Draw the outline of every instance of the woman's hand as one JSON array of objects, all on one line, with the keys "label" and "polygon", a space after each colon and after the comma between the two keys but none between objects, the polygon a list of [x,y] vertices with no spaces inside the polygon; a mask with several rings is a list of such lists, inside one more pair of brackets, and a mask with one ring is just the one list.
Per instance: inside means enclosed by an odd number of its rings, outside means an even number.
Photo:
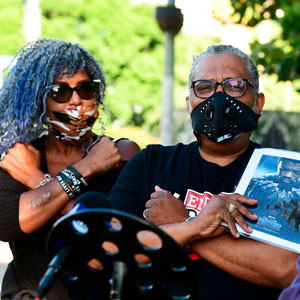
[{"label": "woman's hand", "polygon": [[103,136],[98,143],[94,145],[86,156],[80,161],[73,166],[87,179],[91,178],[96,174],[102,175],[114,169],[121,167],[121,162],[125,160],[129,160],[132,156],[140,150],[137,144],[131,141],[127,140],[121,141],[117,144],[108,137],[107,136]]},{"label": "woman's hand", "polygon": [[[103,136],[99,142],[93,146],[88,154],[82,160],[89,169],[90,176],[95,174],[103,174],[113,169],[117,168],[121,166],[121,156],[119,151],[116,145],[109,137]],[[89,176],[84,176],[88,178]]]},{"label": "woman's hand", "polygon": [[40,183],[43,178],[43,174],[40,169],[41,163],[41,153],[33,146],[29,143],[17,143],[9,149],[4,158],[1,162],[1,169],[11,175],[14,179],[18,181],[30,189],[34,188]]}]

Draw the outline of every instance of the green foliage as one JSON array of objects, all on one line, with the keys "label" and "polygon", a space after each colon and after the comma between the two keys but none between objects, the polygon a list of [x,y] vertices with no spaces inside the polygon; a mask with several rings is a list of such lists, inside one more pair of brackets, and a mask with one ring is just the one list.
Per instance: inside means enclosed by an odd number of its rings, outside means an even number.
[{"label": "green foliage", "polygon": [[191,68],[192,67],[193,57],[199,54],[205,50],[213,44],[217,44],[220,42],[219,38],[213,37],[209,35],[205,35],[203,34],[190,36],[186,35],[181,32],[176,36],[175,43],[175,52],[174,75],[175,79],[174,90],[174,101],[175,107],[180,108],[185,108],[186,106],[185,98],[188,93],[188,79]]},{"label": "green foliage", "polygon": [[233,15],[234,11],[232,6],[231,5],[230,0],[213,0],[213,12],[214,18],[224,24],[233,22],[237,21],[234,19],[236,19]]},{"label": "green foliage", "polygon": [[24,44],[25,40],[22,33],[22,22],[23,18],[22,5],[22,0],[0,0],[0,26],[1,30],[0,39],[0,55],[12,55]]},{"label": "green foliage", "polygon": [[51,1],[42,1],[41,8],[43,12],[43,35],[48,37],[57,38],[78,42],[91,51],[102,65],[107,78],[108,88],[106,103],[111,115],[111,121],[118,120],[119,124],[144,125],[149,128],[155,128],[159,120],[160,84],[160,77],[162,73],[162,35],[154,18],[154,8],[146,5],[132,6],[128,0],[120,0],[100,1],[96,0],[84,1],[68,1],[55,0]]},{"label": "green foliage", "polygon": [[[42,14],[42,37],[61,39],[80,44],[91,52],[103,67],[106,76],[108,87],[106,98],[106,105],[110,115],[107,126],[141,126],[157,136],[161,112],[161,83],[164,71],[164,60],[165,56],[163,44],[164,36],[155,19],[155,7],[146,4],[132,5],[130,0],[40,0],[40,7]],[[192,57],[218,41],[208,36],[187,36],[180,32],[175,39],[175,68],[174,73],[175,77],[174,88],[175,106],[183,108],[185,104],[185,98],[187,94],[187,81],[192,62]],[[25,42],[22,32],[23,10],[23,0],[0,0],[0,7],[0,54],[13,55]]]},{"label": "green foliage", "polygon": [[131,140],[136,142],[140,147],[142,149],[146,147],[147,145],[152,144],[159,144],[161,143],[160,139],[151,135],[141,128],[139,127],[127,126],[122,128],[113,126],[108,126],[105,132],[105,134],[111,137],[116,138],[121,138],[125,137]]},{"label": "green foliage", "polygon": [[299,113],[292,112],[274,111],[264,111],[258,123],[258,128],[253,133],[251,139],[259,143],[265,147],[270,147],[286,149],[296,151],[300,151],[300,122]]},{"label": "green foliage", "polygon": [[263,20],[268,19],[277,19],[276,13],[278,9],[281,9],[284,5],[289,4],[296,2],[295,0],[278,0],[274,1],[270,0],[231,0],[232,5],[234,9],[234,14],[237,18],[237,22],[241,23],[248,26],[255,26]]},{"label": "green foliage", "polygon": [[247,1],[241,0],[230,0],[240,23],[250,26],[255,26],[266,20],[272,20],[281,26],[282,30],[268,42],[264,44],[261,44],[257,41],[254,42],[251,47],[254,59],[265,67],[264,72],[269,74],[276,73],[281,81],[298,79],[300,75],[300,3],[296,0],[281,0],[277,1],[263,0],[251,0]]}]

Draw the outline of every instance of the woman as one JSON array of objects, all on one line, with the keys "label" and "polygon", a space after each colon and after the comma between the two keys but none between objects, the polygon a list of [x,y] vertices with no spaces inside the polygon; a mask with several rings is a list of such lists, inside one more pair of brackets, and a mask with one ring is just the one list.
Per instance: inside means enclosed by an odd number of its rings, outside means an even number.
[{"label": "woman", "polygon": [[[101,191],[107,196],[121,169],[122,164],[140,149],[135,143],[124,139],[115,143],[110,137],[94,135],[92,128],[99,115],[99,107],[103,105],[106,85],[103,72],[94,57],[79,45],[57,40],[43,39],[24,46],[17,54],[15,63],[5,78],[0,93],[0,147],[1,159],[0,182],[0,240],[9,242],[14,258],[8,267],[2,285],[2,299],[11,299],[17,294],[18,299],[23,299],[21,295],[29,294],[36,290],[38,283],[46,269],[48,261],[45,251],[45,241],[50,228],[55,220],[70,210],[76,197],[84,191],[89,190]],[[47,296],[48,299],[66,299],[68,292],[57,282]]]}]

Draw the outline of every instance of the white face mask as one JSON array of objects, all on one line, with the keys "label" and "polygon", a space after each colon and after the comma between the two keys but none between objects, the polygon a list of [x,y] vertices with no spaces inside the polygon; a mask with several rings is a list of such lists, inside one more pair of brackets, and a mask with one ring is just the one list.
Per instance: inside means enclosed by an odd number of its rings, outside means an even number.
[{"label": "white face mask", "polygon": [[54,131],[55,135],[58,139],[70,141],[78,141],[89,132],[91,132],[93,125],[97,118],[99,114],[98,110],[95,104],[91,106],[79,106],[72,110],[70,109],[65,109],[61,112],[55,111],[51,111],[47,112],[47,123],[51,125],[51,129]]}]

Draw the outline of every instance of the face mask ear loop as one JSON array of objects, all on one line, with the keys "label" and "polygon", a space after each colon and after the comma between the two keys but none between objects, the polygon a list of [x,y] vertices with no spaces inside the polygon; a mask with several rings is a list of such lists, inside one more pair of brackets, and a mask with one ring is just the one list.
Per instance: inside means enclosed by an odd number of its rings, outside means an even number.
[{"label": "face mask ear loop", "polygon": [[193,133],[196,138],[198,146],[200,147],[201,146],[201,142],[199,138],[200,134],[199,132],[194,130]]}]

